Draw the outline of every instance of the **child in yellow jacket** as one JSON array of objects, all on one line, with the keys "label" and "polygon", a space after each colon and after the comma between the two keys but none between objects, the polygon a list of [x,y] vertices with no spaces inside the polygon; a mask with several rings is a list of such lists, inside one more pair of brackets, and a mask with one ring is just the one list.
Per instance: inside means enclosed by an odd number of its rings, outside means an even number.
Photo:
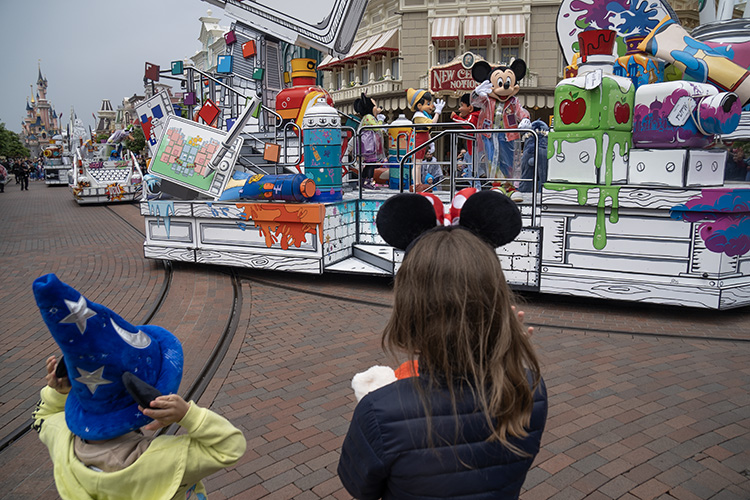
[{"label": "child in yellow jacket", "polygon": [[[91,302],[53,275],[46,275],[34,281],[34,292],[44,320],[64,353],[64,360],[51,356],[46,361],[46,385],[41,392],[41,399],[34,413],[34,427],[49,450],[53,462],[56,487],[62,499],[91,500],[108,500],[207,499],[202,479],[237,462],[246,449],[246,441],[241,431],[220,415],[170,393],[177,389],[182,372],[182,350],[176,337],[160,327],[131,325],[105,307]],[[140,429],[152,431],[174,423],[179,425],[188,432],[177,436],[148,437]],[[124,368],[133,371],[138,380],[134,383],[125,374]],[[145,408],[134,401],[148,399]],[[165,394],[152,398],[154,389]]]}]

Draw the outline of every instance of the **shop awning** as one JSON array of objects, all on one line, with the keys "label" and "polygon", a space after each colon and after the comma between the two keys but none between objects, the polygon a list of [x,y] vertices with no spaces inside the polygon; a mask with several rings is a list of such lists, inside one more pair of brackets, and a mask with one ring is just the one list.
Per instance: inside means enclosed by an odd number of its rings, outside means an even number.
[{"label": "shop awning", "polygon": [[475,17],[467,17],[464,23],[464,39],[488,39],[492,37],[492,19],[488,16],[477,16]]},{"label": "shop awning", "polygon": [[399,48],[399,44],[398,29],[392,29],[383,33],[371,36],[361,40],[354,42],[351,51],[343,58],[337,58],[330,55],[323,59],[318,67],[319,70],[330,70],[337,66],[376,54],[391,52],[398,52]]},{"label": "shop awning", "polygon": [[514,15],[503,15],[499,16],[496,22],[498,39],[505,38],[523,38],[525,35],[525,24],[524,15],[520,14]]},{"label": "shop awning", "polygon": [[453,17],[451,18],[437,18],[433,21],[432,30],[432,40],[451,40],[458,39],[459,33],[459,22],[458,18]]}]

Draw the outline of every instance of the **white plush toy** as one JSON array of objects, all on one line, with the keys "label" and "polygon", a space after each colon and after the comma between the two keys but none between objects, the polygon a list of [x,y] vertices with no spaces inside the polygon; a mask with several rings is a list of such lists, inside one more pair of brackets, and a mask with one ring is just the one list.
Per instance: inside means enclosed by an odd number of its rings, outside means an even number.
[{"label": "white plush toy", "polygon": [[358,402],[368,393],[385,386],[396,381],[397,378],[393,369],[389,367],[377,365],[371,367],[365,371],[355,375],[352,380],[352,387],[355,393],[355,396]]}]

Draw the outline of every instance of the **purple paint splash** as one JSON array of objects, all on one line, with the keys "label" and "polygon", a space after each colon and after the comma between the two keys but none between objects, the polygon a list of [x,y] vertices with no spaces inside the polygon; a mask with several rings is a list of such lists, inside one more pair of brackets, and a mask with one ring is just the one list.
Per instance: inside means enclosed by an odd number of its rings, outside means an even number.
[{"label": "purple paint splash", "polygon": [[570,5],[571,12],[580,12],[581,14],[577,17],[577,21],[582,21],[589,24],[589,28],[604,29],[612,29],[612,24],[610,19],[614,14],[611,9],[614,6],[618,6],[623,10],[628,9],[628,0],[617,0],[607,3],[596,0],[589,2],[581,0],[573,0]]},{"label": "purple paint splash", "polygon": [[684,204],[673,207],[670,211],[670,216],[674,219],[689,222],[700,222],[699,231],[701,237],[710,251],[717,253],[723,253],[730,257],[743,255],[750,252],[750,189],[703,189],[700,195],[689,200]]}]

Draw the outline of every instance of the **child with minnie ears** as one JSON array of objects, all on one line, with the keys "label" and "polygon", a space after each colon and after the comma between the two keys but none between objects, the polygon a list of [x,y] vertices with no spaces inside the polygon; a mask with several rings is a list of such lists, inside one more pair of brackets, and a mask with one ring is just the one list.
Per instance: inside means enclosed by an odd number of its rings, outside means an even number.
[{"label": "child with minnie ears", "polygon": [[418,360],[418,376],[398,380],[365,395],[356,407],[341,452],[338,474],[347,491],[359,500],[401,498],[517,499],[530,466],[538,453],[547,415],[547,396],[538,360],[522,323],[523,313],[516,314],[514,297],[505,281],[495,248],[513,240],[521,230],[521,216],[514,202],[496,191],[478,191],[465,201],[457,225],[445,226],[436,223],[436,211],[427,196],[404,194],[387,199],[376,216],[379,233],[388,244],[407,252],[395,279],[393,311],[381,339],[386,352],[406,354],[411,361]]},{"label": "child with minnie ears", "polygon": [[[246,441],[241,431],[217,413],[186,401],[176,393],[182,377],[183,355],[181,342],[168,331],[155,325],[132,325],[106,307],[87,300],[84,296],[51,273],[34,280],[33,290],[38,307],[47,326],[63,354],[61,360],[52,355],[46,359],[46,385],[41,392],[41,399],[33,413],[34,428],[48,449],[53,463],[55,483],[59,494],[64,500],[187,499],[206,500],[207,494],[202,479],[237,462],[245,452]],[[178,435],[145,436],[141,430],[156,430],[175,423],[188,432]]]},{"label": "child with minnie ears", "polygon": [[[385,161],[385,150],[384,145],[387,140],[387,136],[384,129],[370,129],[359,133],[360,141],[360,149],[362,156],[363,167],[360,176],[360,183],[366,189],[371,189],[375,190],[379,189],[374,181],[375,163]],[[359,127],[370,126],[383,125],[385,120],[381,107],[377,105],[374,99],[368,97],[365,93],[361,93],[361,96],[354,101],[353,106],[354,110],[362,119]]]}]

